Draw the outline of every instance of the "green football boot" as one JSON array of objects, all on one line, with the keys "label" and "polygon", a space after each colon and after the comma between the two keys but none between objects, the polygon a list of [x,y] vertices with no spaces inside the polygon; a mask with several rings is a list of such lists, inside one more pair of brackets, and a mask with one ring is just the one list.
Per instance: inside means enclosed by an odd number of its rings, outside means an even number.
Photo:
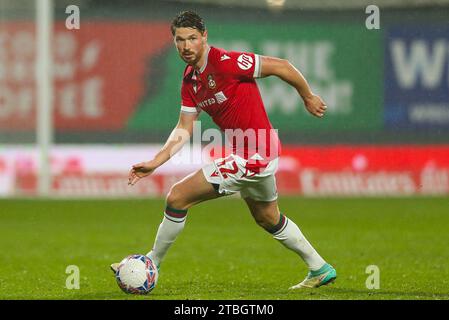
[{"label": "green football boot", "polygon": [[318,270],[314,271],[310,271],[305,279],[300,283],[294,286],[290,287],[290,289],[313,288],[317,288],[323,285],[327,285],[333,282],[337,277],[336,271],[330,264],[326,263],[325,265]]}]

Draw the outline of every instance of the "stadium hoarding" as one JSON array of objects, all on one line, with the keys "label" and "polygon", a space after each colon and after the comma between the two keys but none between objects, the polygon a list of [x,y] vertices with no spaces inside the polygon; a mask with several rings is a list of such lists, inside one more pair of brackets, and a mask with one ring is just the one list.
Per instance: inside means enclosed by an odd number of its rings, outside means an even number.
[{"label": "stadium hoarding", "polygon": [[[54,46],[55,112],[55,126],[58,135],[68,132],[106,133],[141,132],[168,133],[178,117],[180,104],[180,86],[184,65],[174,48],[168,22],[84,21],[82,27],[75,31],[67,30],[60,21],[55,26]],[[312,121],[295,90],[278,79],[269,78],[258,80],[268,113],[275,127],[288,131],[307,130],[369,130],[382,128],[381,89],[382,70],[371,66],[382,64],[381,32],[369,32],[361,26],[320,24],[312,25],[298,23],[266,26],[256,23],[227,24],[211,22],[208,27],[210,44],[232,50],[247,51],[287,58],[305,74],[315,91],[320,94],[329,105],[328,114],[325,121]],[[32,131],[34,127],[35,110],[36,106],[34,71],[35,56],[34,52],[35,36],[32,23],[4,22],[0,34],[0,129],[12,131]],[[201,115],[205,127],[213,125],[209,117]]]},{"label": "stadium hoarding", "polygon": [[[146,160],[152,157],[161,149],[160,145],[122,147],[117,145],[59,145],[53,148],[50,156],[52,176],[52,195],[56,197],[109,197],[160,196],[167,192],[172,184],[187,173],[201,167],[201,163],[194,162],[189,155],[198,150],[192,147],[192,153],[180,152],[162,167],[153,175],[132,188],[127,185],[127,177],[129,169],[135,163],[136,159]],[[37,175],[39,154],[37,148],[30,146],[17,146],[0,147],[0,196],[37,196]]]},{"label": "stadium hoarding", "polygon": [[[81,29],[74,31],[68,30],[62,22],[56,23],[53,44],[53,59],[55,127],[59,132],[76,131],[80,132],[91,131],[123,131],[126,127],[126,121],[135,111],[140,99],[145,95],[146,89],[144,80],[146,75],[155,73],[151,60],[172,45],[168,22],[94,22],[84,21]],[[0,127],[2,131],[31,131],[35,129],[36,101],[34,67],[35,63],[35,32],[33,23],[17,22],[4,22],[0,30]],[[150,33],[152,41],[147,41]]]},{"label": "stadium hoarding", "polygon": [[392,129],[449,129],[449,25],[435,25],[410,25],[392,26],[386,30],[385,55],[385,98],[385,124]]},{"label": "stadium hoarding", "polygon": [[[253,52],[288,59],[305,75],[315,92],[321,95],[329,106],[325,121],[312,121],[295,89],[278,79],[270,78],[257,80],[269,116],[274,126],[283,131],[314,130],[333,131],[331,130],[346,131],[356,130],[360,131],[379,130],[383,127],[382,104],[382,68],[372,68],[373,65],[382,65],[381,32],[369,32],[360,26],[315,24],[292,24],[263,26],[259,24],[247,23],[217,24],[211,23],[208,27],[209,41],[211,45],[237,51]],[[173,49],[168,55],[166,65],[166,76],[158,93],[142,101],[137,111],[128,123],[130,130],[151,130],[157,128],[163,130],[172,125],[179,111],[181,78],[184,64]],[[203,114],[201,118],[205,127],[211,127],[212,121]],[[157,117],[159,121],[153,124],[148,121]]]},{"label": "stadium hoarding", "polygon": [[[433,145],[423,146],[347,146],[338,146],[294,147],[286,148],[282,156],[284,163],[289,160],[290,175],[286,167],[280,171],[278,177],[279,189],[287,193],[295,193],[307,196],[401,196],[424,195],[449,195],[449,147]],[[294,174],[298,179],[287,179]],[[281,186],[287,182],[290,186]],[[285,180],[281,176],[285,174]]]},{"label": "stadium hoarding", "polygon": [[[300,195],[308,197],[325,196],[383,196],[449,195],[449,147],[433,145],[429,146],[404,146],[325,146],[305,147],[285,146],[279,164],[279,168],[276,177],[280,195]],[[188,152],[181,152],[178,159],[174,158],[165,164],[152,175],[142,180],[133,187],[127,185],[128,169],[136,162],[148,159],[159,150],[160,145],[113,146],[109,145],[85,146],[61,146],[54,147],[52,152],[53,192],[54,197],[97,197],[101,198],[134,197],[163,197],[170,188],[177,181],[213,159],[203,152],[203,156],[193,158],[191,154],[201,154],[201,150],[195,147]],[[19,146],[0,148],[0,197],[21,196],[33,196],[37,194],[37,169],[38,154],[35,148]]]}]

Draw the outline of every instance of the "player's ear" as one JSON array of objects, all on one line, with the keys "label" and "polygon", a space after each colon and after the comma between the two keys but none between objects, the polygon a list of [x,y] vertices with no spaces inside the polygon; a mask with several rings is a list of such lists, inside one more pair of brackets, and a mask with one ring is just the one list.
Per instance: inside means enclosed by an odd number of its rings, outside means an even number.
[{"label": "player's ear", "polygon": [[207,42],[208,33],[206,29],[203,33],[202,38],[203,36],[204,42]]}]

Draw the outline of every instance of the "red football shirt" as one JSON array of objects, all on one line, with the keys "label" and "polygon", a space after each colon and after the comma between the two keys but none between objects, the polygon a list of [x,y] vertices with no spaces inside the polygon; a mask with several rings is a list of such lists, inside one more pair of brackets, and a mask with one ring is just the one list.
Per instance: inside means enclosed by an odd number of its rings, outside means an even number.
[{"label": "red football shirt", "polygon": [[232,146],[233,153],[250,160],[258,160],[250,162],[263,167],[270,160],[276,159],[280,155],[281,145],[277,133],[273,128],[269,120],[255,79],[260,77],[260,57],[255,53],[229,52],[219,48],[211,47],[207,53],[206,61],[201,70],[197,71],[189,65],[185,68],[181,91],[181,111],[191,113],[201,112],[202,109],[211,116],[213,120],[226,135]]}]

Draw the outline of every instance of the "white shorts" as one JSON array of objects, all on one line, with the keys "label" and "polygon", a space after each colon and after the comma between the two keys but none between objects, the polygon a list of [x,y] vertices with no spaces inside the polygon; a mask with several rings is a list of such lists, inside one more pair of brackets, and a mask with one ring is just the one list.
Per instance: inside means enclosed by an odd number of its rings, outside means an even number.
[{"label": "white shorts", "polygon": [[257,201],[272,201],[276,200],[278,196],[275,176],[278,166],[278,158],[270,161],[267,167],[262,172],[258,173],[253,172],[245,168],[247,160],[232,154],[225,158],[216,159],[211,163],[202,168],[206,180],[210,183],[218,186],[217,192],[222,195],[231,195],[240,192],[242,198],[250,198]]}]

